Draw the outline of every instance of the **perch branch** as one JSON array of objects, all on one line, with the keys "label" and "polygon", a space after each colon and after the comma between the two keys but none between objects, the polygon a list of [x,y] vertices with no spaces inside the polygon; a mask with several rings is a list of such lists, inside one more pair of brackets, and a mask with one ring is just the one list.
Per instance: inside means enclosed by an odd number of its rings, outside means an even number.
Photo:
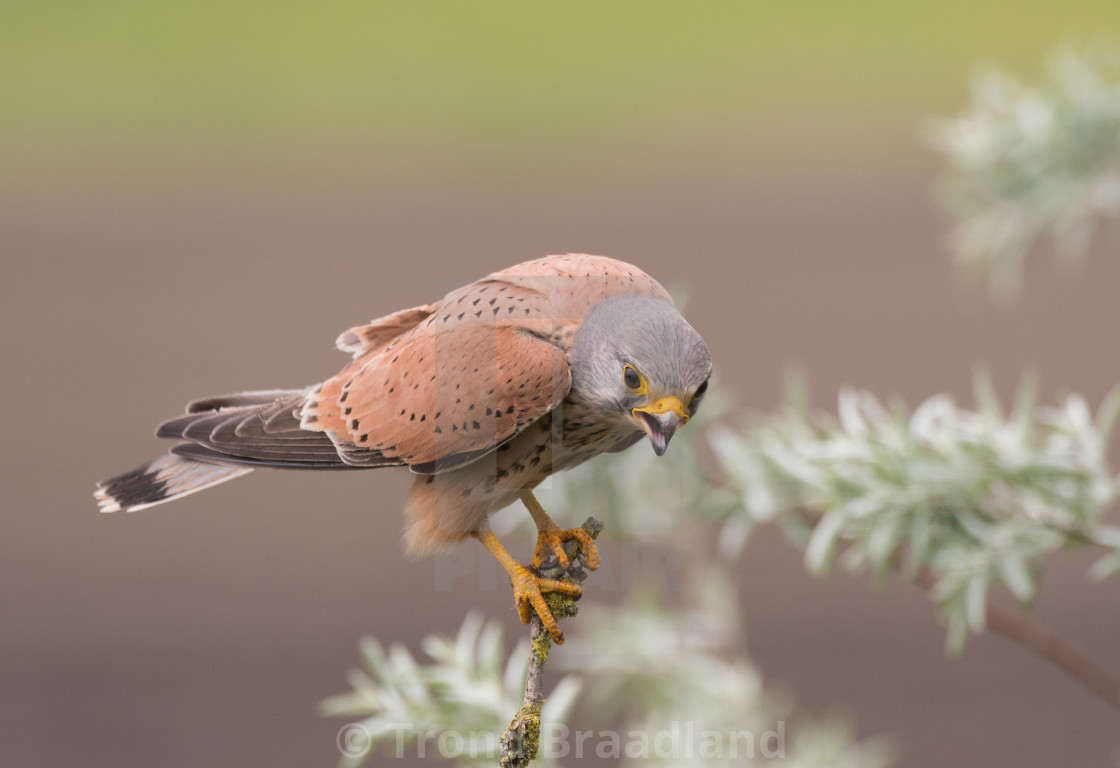
[{"label": "perch branch", "polygon": [[[524,768],[536,757],[539,746],[540,720],[541,707],[544,700],[543,673],[551,646],[551,637],[534,611],[530,620],[531,648],[527,668],[525,693],[522,706],[499,741],[501,749],[500,768]],[[571,564],[567,569],[561,568],[554,557],[541,564],[540,575],[579,585],[586,577],[583,560],[583,553],[577,540],[571,540],[564,545]],[[553,592],[544,595],[549,608],[556,620],[577,615],[578,610],[572,597]],[[590,517],[581,526],[594,540],[604,527],[602,522]]]}]

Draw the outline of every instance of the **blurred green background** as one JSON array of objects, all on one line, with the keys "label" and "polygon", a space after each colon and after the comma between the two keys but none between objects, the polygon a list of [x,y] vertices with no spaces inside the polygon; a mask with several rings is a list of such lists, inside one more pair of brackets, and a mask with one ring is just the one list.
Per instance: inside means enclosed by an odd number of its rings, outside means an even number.
[{"label": "blurred green background", "polygon": [[[150,433],[191,399],[227,391],[305,385],[334,374],[345,361],[331,343],[346,328],[403,307],[424,303],[473,278],[546,253],[589,250],[632,262],[689,296],[687,316],[709,342],[720,384],[743,409],[777,407],[783,367],[796,360],[808,371],[817,403],[831,408],[838,387],[851,384],[916,402],[943,390],[969,404],[973,364],[983,360],[1006,397],[1026,368],[1040,371],[1043,401],[1062,389],[1083,392],[1094,405],[1120,378],[1114,347],[1120,262],[1098,242],[1081,273],[1059,280],[1049,261],[1029,272],[1020,301],[1002,309],[955,286],[946,245],[949,222],[933,201],[941,159],[921,142],[923,119],[964,109],[974,69],[988,63],[1032,79],[1055,46],[1104,39],[1120,45],[1120,5],[1113,0],[1058,2],[606,2],[526,3],[50,2],[0,3],[0,337],[7,408],[2,434],[0,572],[0,765],[105,766],[334,765],[339,722],[319,719],[314,704],[343,689],[361,634],[416,645],[423,635],[454,632],[470,607],[520,633],[511,599],[479,549],[413,564],[399,554],[405,473],[256,473],[233,484],[131,517],[97,515],[92,484],[166,450]],[[1001,638],[980,637],[958,661],[943,656],[944,631],[924,594],[904,584],[878,591],[869,579],[807,577],[798,552],[764,529],[748,544],[739,586],[751,658],[810,713],[848,712],[862,735],[896,735],[906,766],[1103,764],[1114,755],[1115,717],[1081,690]],[[1118,669],[1117,584],[1085,584],[1085,562],[1048,570],[1037,612]],[[611,604],[620,595],[592,582],[586,599]],[[607,532],[603,557],[627,568]]]},{"label": "blurred green background", "polygon": [[8,162],[24,172],[113,164],[160,167],[235,159],[260,164],[377,162],[404,172],[415,159],[469,165],[471,171],[506,178],[587,165],[640,164],[652,155],[682,159],[727,149],[811,151],[805,144],[823,140],[867,148],[910,138],[916,117],[960,106],[967,77],[978,62],[989,61],[1029,75],[1056,41],[1079,42],[1115,31],[1120,11],[1108,0],[1056,3],[947,0],[936,4],[873,2],[775,4],[759,2],[573,2],[543,5],[514,2],[429,3],[103,2],[6,3],[0,14],[0,101],[4,108],[1,144]]}]

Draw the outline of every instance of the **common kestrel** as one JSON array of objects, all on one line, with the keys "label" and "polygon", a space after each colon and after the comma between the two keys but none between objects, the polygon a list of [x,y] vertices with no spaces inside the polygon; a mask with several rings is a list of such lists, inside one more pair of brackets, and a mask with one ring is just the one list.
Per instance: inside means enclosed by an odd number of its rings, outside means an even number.
[{"label": "common kestrel", "polygon": [[[344,332],[336,344],[354,358],[340,373],[311,388],[248,392],[193,401],[184,415],[160,425],[156,435],[179,440],[170,454],[99,484],[95,494],[102,512],[134,511],[184,496],[263,467],[306,469],[356,469],[406,465],[415,476],[406,506],[405,549],[413,557],[433,553],[475,536],[509,572],[521,621],[528,622],[532,605],[557,643],[564,639],[541,594],[552,590],[578,596],[579,587],[540,577],[536,570],[550,552],[566,567],[565,540],[580,540],[590,569],[600,564],[595,545],[582,529],[562,530],[549,518],[531,491],[547,477],[605,452],[621,451],[647,435],[656,454],[662,455],[675,431],[694,415],[706,391],[712,363],[704,340],[680,315],[663,286],[634,266],[600,256],[571,254],[526,261],[458,289],[434,303],[401,311]],[[488,516],[520,498],[539,529],[532,569],[517,563],[488,528]]]}]

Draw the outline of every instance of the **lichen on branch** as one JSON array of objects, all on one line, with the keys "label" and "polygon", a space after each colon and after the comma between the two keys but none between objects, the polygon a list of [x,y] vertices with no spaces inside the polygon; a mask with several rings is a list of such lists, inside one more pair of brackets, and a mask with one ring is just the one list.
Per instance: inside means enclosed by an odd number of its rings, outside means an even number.
[{"label": "lichen on branch", "polygon": [[[544,699],[543,672],[551,647],[551,637],[534,611],[530,621],[530,647],[523,704],[501,738],[501,768],[524,768],[538,755],[541,722],[541,710]],[[564,547],[570,563],[568,568],[562,568],[555,556],[544,562],[539,569],[542,577],[579,585],[586,579],[584,553],[578,540],[573,539],[565,543]],[[557,592],[550,592],[544,596],[549,609],[555,619],[571,618],[579,613],[573,597]],[[581,526],[594,540],[604,528],[603,523],[590,517]]]}]

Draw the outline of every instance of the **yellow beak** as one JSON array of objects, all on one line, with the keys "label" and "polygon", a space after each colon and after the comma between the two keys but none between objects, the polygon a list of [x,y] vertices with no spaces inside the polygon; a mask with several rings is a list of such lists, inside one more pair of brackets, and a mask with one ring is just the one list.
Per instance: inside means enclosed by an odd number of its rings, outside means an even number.
[{"label": "yellow beak", "polygon": [[675,396],[666,396],[649,405],[632,409],[632,416],[647,433],[655,452],[659,456],[664,454],[670,440],[679,426],[683,426],[690,418],[681,400]]}]

